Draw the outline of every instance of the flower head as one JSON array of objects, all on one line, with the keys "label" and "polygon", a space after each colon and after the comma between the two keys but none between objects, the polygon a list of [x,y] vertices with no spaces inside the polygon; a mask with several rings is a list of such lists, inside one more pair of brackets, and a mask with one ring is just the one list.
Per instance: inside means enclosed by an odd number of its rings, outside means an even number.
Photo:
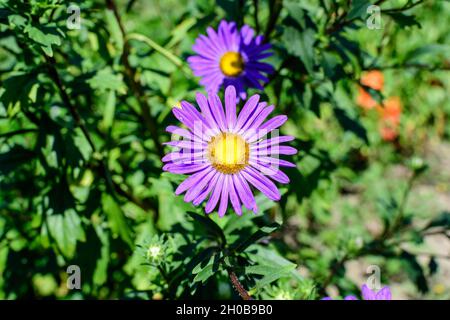
[{"label": "flower head", "polygon": [[150,260],[158,260],[162,254],[162,247],[159,245],[153,244],[155,245],[150,245],[147,250],[147,258]]},{"label": "flower head", "polygon": [[[378,70],[372,70],[362,75],[361,80],[361,84],[372,89],[379,91],[383,90],[384,84],[384,77],[382,72]],[[357,99],[357,104],[366,109],[371,109],[377,106],[377,101],[373,99],[369,92],[366,91],[363,87],[359,87],[359,93]]]},{"label": "flower head", "polygon": [[201,34],[197,39],[193,49],[197,55],[189,57],[188,61],[195,75],[202,78],[200,84],[204,85],[208,92],[211,91],[217,93],[220,87],[225,86],[232,85],[236,88],[238,96],[243,99],[246,99],[246,88],[251,87],[263,90],[261,83],[268,82],[267,74],[273,73],[273,67],[269,64],[259,61],[272,55],[270,51],[271,45],[263,42],[263,36],[259,35],[255,37],[255,31],[246,24],[239,30],[234,22],[221,21],[217,33],[211,26],[207,30],[207,36]]},{"label": "flower head", "polygon": [[168,253],[168,242],[165,236],[161,236],[155,235],[151,239],[147,241],[143,244],[137,246],[140,253],[150,264],[154,265],[158,265],[162,263],[165,259]]},{"label": "flower head", "polygon": [[[176,126],[168,126],[167,131],[184,139],[166,143],[178,149],[168,154],[161,160],[165,163],[163,170],[178,174],[187,174],[191,175],[176,188],[176,194],[185,193],[184,201],[199,205],[208,198],[205,212],[210,213],[218,206],[219,217],[226,213],[229,201],[237,215],[242,215],[242,204],[249,210],[258,211],[251,186],[259,190],[271,200],[279,200],[281,195],[273,181],[285,184],[289,182],[287,175],[280,170],[279,166],[296,167],[293,163],[280,159],[278,155],[293,155],[298,151],[292,147],[280,144],[293,140],[293,136],[274,136],[277,130],[288,118],[282,114],[267,121],[265,120],[275,107],[259,101],[259,94],[249,98],[238,115],[236,113],[237,93],[233,86],[227,86],[225,93],[225,110],[219,97],[214,93],[210,93],[207,98],[198,92],[196,98],[200,111],[188,102],[182,100],[180,108],[172,108],[173,113],[188,129],[184,129]],[[270,133],[272,138],[265,138]]]}]

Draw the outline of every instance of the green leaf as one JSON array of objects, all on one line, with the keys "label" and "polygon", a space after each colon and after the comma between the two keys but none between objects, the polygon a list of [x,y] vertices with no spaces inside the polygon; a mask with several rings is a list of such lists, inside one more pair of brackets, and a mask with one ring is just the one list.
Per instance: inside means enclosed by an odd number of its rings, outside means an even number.
[{"label": "green leaf", "polygon": [[420,47],[411,51],[407,53],[404,59],[404,62],[412,62],[425,55],[431,55],[436,56],[440,54],[443,56],[450,51],[450,46],[441,44],[429,44]]},{"label": "green leaf", "polygon": [[5,278],[4,274],[7,269],[7,263],[8,259],[9,248],[4,242],[0,242],[0,299],[5,299],[5,292],[3,288],[5,284]]},{"label": "green leaf", "polygon": [[301,4],[299,2],[289,1],[285,1],[283,4],[284,8],[286,8],[288,13],[291,18],[295,21],[304,29],[306,28],[305,11]]},{"label": "green leaf", "polygon": [[122,32],[115,16],[113,10],[106,9],[105,12],[106,20],[109,32],[110,32],[111,37],[111,41],[117,50],[116,55],[119,56],[122,54],[124,45],[123,37]]},{"label": "green leaf", "polygon": [[421,26],[414,16],[401,13],[397,12],[388,12],[387,14],[398,24],[402,27],[408,27],[417,26],[421,29]]},{"label": "green leaf", "polygon": [[303,62],[308,73],[312,74],[314,65],[314,54],[315,32],[313,29],[307,29],[301,32],[293,27],[289,26],[284,29],[282,41],[286,48],[289,53],[299,58]]},{"label": "green leaf", "polygon": [[193,219],[203,225],[209,234],[210,234],[215,238],[219,240],[223,244],[227,243],[226,242],[225,236],[222,229],[210,218],[208,216],[202,215],[192,212],[188,212]]},{"label": "green leaf", "polygon": [[36,82],[36,76],[34,72],[29,73],[19,73],[11,76],[4,81],[2,85],[5,90],[3,92],[0,97],[0,102],[2,102],[8,110],[12,110],[16,105],[23,106],[28,104],[29,94],[33,86]]},{"label": "green leaf", "polygon": [[429,291],[428,283],[423,269],[421,265],[418,262],[415,256],[407,251],[403,250],[401,253],[400,258],[403,262],[405,267],[405,271],[414,282],[416,286],[420,292],[425,293]]},{"label": "green leaf", "polygon": [[429,273],[431,276],[437,273],[439,266],[434,256],[433,255],[430,259],[429,264],[428,262]]},{"label": "green leaf", "polygon": [[190,17],[184,20],[171,31],[171,36],[172,36],[171,40],[167,43],[167,48],[171,48],[175,45],[181,41],[186,37],[189,30],[197,23],[197,19],[194,17]]},{"label": "green leaf", "polygon": [[280,227],[280,225],[276,223],[272,223],[271,225],[265,226],[262,227],[245,240],[241,242],[235,243],[233,243],[230,247],[231,250],[239,253],[245,251],[250,245],[254,244],[259,240],[264,237],[266,237],[271,234],[275,231]]},{"label": "green leaf", "polygon": [[333,80],[339,79],[344,73],[344,72],[342,68],[342,60],[338,54],[334,52],[323,51],[322,53],[322,57],[321,64],[324,71],[326,77]]},{"label": "green leaf", "polygon": [[108,130],[111,128],[114,121],[116,105],[116,96],[115,92],[112,90],[108,92],[106,101],[105,105],[105,109],[103,115],[103,120],[102,124],[104,129]]},{"label": "green leaf", "polygon": [[105,193],[102,197],[102,204],[103,210],[108,218],[109,225],[114,235],[118,235],[124,242],[131,246],[133,245],[132,232],[129,226],[125,215],[121,207],[117,203],[113,197]]},{"label": "green leaf", "polygon": [[435,227],[442,227],[445,229],[450,229],[450,212],[444,211],[446,212],[443,212],[438,216],[431,221],[429,223],[426,227],[425,229],[429,229]]},{"label": "green leaf", "polygon": [[41,47],[48,56],[53,56],[52,45],[61,46],[61,39],[58,33],[58,30],[54,27],[37,27],[30,24],[25,27],[24,32],[27,33],[29,38],[37,43],[41,45]]},{"label": "green leaf", "polygon": [[0,8],[0,23],[3,24],[8,24],[8,17],[11,15],[11,11],[7,10],[9,9]]},{"label": "green leaf", "polygon": [[260,265],[252,266],[245,268],[247,274],[252,274],[263,275],[263,279],[257,280],[255,287],[250,290],[259,291],[268,285],[277,280],[281,278],[290,276],[290,274],[296,267],[295,263],[294,265],[289,265],[282,267],[273,267],[265,265]]},{"label": "green leaf", "polygon": [[13,14],[8,16],[8,20],[9,24],[13,27],[19,27],[21,28],[26,26],[27,20],[26,18],[20,15],[16,14]]},{"label": "green leaf", "polygon": [[109,239],[107,233],[99,226],[95,226],[95,230],[97,235],[101,242],[101,249],[100,255],[97,261],[95,269],[93,275],[93,283],[99,286],[102,285],[106,282],[108,276],[107,271],[109,261],[110,251]]},{"label": "green leaf", "polygon": [[354,0],[351,2],[351,6],[349,11],[346,17],[346,20],[352,20],[356,18],[361,18],[365,16],[366,15],[368,6],[371,4],[370,1],[366,0]]},{"label": "green leaf", "polygon": [[126,93],[126,87],[123,81],[123,78],[121,74],[115,74],[111,67],[107,67],[102,69],[95,74],[92,78],[87,81],[93,89],[99,90],[101,92],[107,92],[111,90],[122,94]]},{"label": "green leaf", "polygon": [[[158,198],[159,218],[157,223],[160,228],[164,230],[169,230],[175,223],[185,223],[186,212],[195,208],[191,204],[184,202],[183,198],[174,194],[174,189],[168,178],[170,176],[166,174],[162,174],[157,178],[151,178],[150,180],[151,188],[149,194]],[[179,175],[177,178],[185,179],[184,176]]]},{"label": "green leaf", "polygon": [[220,253],[213,253],[210,258],[206,264],[203,263],[203,261],[196,265],[194,269],[193,268],[192,273],[196,275],[194,278],[194,282],[199,282],[204,283],[212,276],[217,272],[219,267],[219,263],[218,262],[220,257]]},{"label": "green leaf", "polygon": [[288,277],[303,282],[304,280],[296,270],[297,265],[279,255],[272,250],[258,245],[254,245],[247,250],[247,253],[251,261],[252,261],[256,264],[245,268],[246,274],[253,274],[262,276],[262,278],[256,281],[256,285],[252,290],[258,291],[273,282],[281,278]]},{"label": "green leaf", "polygon": [[352,118],[347,114],[345,110],[340,108],[336,106],[334,106],[333,110],[337,120],[344,130],[347,131],[351,132],[361,139],[367,144],[369,143],[366,130],[357,120]]},{"label": "green leaf", "polygon": [[4,175],[8,174],[12,172],[22,165],[30,162],[35,156],[34,152],[27,150],[20,146],[15,146],[10,150],[4,153],[0,154],[0,174]]},{"label": "green leaf", "polygon": [[56,244],[63,255],[68,258],[73,258],[76,250],[76,244],[78,240],[83,241],[85,240],[85,236],[80,217],[78,215],[74,210],[69,210],[62,214],[54,214],[47,217],[46,225],[51,236],[51,238],[55,240]]}]

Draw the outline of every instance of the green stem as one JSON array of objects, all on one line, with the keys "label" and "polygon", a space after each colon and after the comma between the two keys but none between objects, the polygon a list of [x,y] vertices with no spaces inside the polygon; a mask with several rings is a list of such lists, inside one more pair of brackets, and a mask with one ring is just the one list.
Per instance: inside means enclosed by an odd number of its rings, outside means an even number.
[{"label": "green stem", "polygon": [[253,300],[248,291],[246,290],[238,279],[238,278],[234,271],[230,270],[232,269],[227,269],[228,274],[231,282],[233,286],[236,290],[240,296],[243,300]]},{"label": "green stem", "polygon": [[265,35],[265,41],[268,41],[272,33],[275,28],[276,24],[281,12],[281,10],[283,6],[283,1],[281,0],[271,0],[270,3],[270,14],[269,21],[266,28]]},{"label": "green stem", "polygon": [[161,46],[153,40],[146,36],[141,34],[136,33],[132,33],[126,36],[126,40],[135,40],[140,41],[145,43],[150,47],[165,57],[176,66],[182,68],[180,67],[184,67],[183,61],[172,53]]},{"label": "green stem", "polygon": [[259,9],[259,0],[253,0],[254,10],[254,21],[255,25],[256,33],[259,34],[260,28],[258,13]]},{"label": "green stem", "polygon": [[124,42],[124,46],[121,59],[125,69],[125,74],[128,80],[128,82],[141,108],[141,115],[145,124],[148,129],[153,140],[158,154],[161,159],[164,155],[164,150],[158,132],[158,124],[151,114],[150,108],[144,91],[138,79],[136,69],[131,66],[129,62],[130,47],[127,38],[125,29],[121,18],[115,2],[114,0],[106,0],[107,9],[113,12],[119,26]]}]

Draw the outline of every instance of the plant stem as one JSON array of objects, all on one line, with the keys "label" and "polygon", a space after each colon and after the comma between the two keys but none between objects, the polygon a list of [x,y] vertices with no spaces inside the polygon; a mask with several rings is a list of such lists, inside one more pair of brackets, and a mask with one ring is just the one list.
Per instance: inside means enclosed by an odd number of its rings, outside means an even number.
[{"label": "plant stem", "polygon": [[71,102],[69,97],[62,82],[58,72],[55,66],[57,61],[52,57],[45,56],[47,64],[47,67],[49,75],[58,88],[61,98],[64,104],[69,110],[74,120],[77,125],[82,131],[85,137],[93,151],[93,153],[97,151],[89,132],[84,122],[75,106]]},{"label": "plant stem", "polygon": [[382,13],[392,13],[406,11],[413,8],[418,5],[422,3],[423,1],[424,0],[419,0],[413,3],[407,4],[406,3],[403,7],[397,8],[388,9],[384,10],[381,10]]},{"label": "plant stem", "polygon": [[278,19],[281,12],[282,6],[282,0],[271,0],[270,3],[270,14],[269,21],[266,28],[265,34],[264,41],[268,41],[270,37],[271,34],[275,28]]},{"label": "plant stem", "polygon": [[105,0],[108,9],[112,11],[116,19],[120,29],[124,44],[123,51],[121,59],[125,69],[125,74],[128,80],[130,86],[141,108],[141,115],[147,128],[148,129],[153,140],[158,154],[162,158],[164,155],[164,150],[159,138],[158,129],[157,131],[158,125],[155,119],[152,117],[149,105],[143,88],[138,80],[136,69],[131,66],[129,62],[130,46],[127,40],[126,32],[121,18],[115,2],[114,0]]},{"label": "plant stem", "polygon": [[[97,149],[83,119],[75,106],[72,102],[68,94],[56,68],[56,60],[52,57],[45,56],[47,64],[47,68],[49,75],[57,87],[63,103],[69,110],[76,124],[82,131],[85,138],[88,142],[93,152],[96,153]],[[99,162],[98,169],[99,174],[104,178],[108,186],[112,192],[115,192],[131,201],[146,211],[149,209],[149,206],[138,199],[133,195],[122,189],[121,186],[112,180],[111,175],[107,166],[103,159],[99,158],[98,161]]]},{"label": "plant stem", "polygon": [[256,33],[259,34],[260,28],[258,13],[259,9],[259,0],[253,0],[254,10],[254,21],[255,25]]},{"label": "plant stem", "polygon": [[243,286],[240,281],[239,281],[237,276],[234,271],[230,270],[232,269],[227,269],[228,274],[231,282],[233,286],[236,290],[240,296],[243,300],[253,300],[253,299],[248,292]]}]

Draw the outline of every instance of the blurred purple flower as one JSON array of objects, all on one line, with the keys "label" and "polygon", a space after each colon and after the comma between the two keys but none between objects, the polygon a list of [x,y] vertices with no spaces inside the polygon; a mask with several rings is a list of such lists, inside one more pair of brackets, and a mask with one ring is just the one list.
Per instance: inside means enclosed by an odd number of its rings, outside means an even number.
[{"label": "blurred purple flower", "polygon": [[238,97],[246,99],[246,88],[251,87],[263,90],[263,84],[270,80],[266,76],[274,71],[273,67],[270,64],[259,61],[272,55],[270,44],[264,43],[262,34],[255,37],[255,31],[246,24],[239,30],[234,22],[229,22],[222,20],[219,25],[217,33],[212,27],[207,27],[207,36],[201,35],[197,38],[193,48],[197,55],[192,56],[188,58],[188,62],[195,76],[201,77],[200,84],[204,86],[208,92],[217,93],[222,85],[225,89],[228,85],[233,85],[236,89]]},{"label": "blurred purple flower", "polygon": [[388,286],[383,287],[382,289],[377,292],[371,290],[368,286],[364,284],[361,289],[363,298],[365,300],[392,300],[392,297],[390,289]]},{"label": "blurred purple flower", "polygon": [[[363,300],[392,300],[392,297],[390,289],[388,286],[383,287],[382,289],[377,292],[371,290],[368,286],[364,284],[361,289]],[[358,300],[355,296],[349,295],[344,298],[344,300]],[[330,297],[326,297],[322,299],[320,300],[334,300]]]},{"label": "blurred purple flower", "polygon": [[[343,299],[346,300],[358,300],[355,296],[350,295],[348,296],[347,296]],[[330,297],[326,297],[322,299],[320,300],[334,300]]]}]

